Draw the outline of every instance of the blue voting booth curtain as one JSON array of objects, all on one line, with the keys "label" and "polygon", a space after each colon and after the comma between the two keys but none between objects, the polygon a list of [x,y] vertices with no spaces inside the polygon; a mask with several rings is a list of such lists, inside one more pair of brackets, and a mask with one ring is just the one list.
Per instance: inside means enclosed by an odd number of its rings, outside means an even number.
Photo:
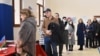
[{"label": "blue voting booth curtain", "polygon": [[3,37],[5,34],[6,40],[13,40],[13,7],[11,5],[3,4],[1,2],[0,7],[0,40],[2,36]]}]

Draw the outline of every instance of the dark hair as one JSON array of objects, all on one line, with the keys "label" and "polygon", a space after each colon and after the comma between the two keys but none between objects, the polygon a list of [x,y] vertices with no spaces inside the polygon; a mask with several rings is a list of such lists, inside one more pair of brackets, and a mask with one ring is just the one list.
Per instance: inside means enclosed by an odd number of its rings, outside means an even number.
[{"label": "dark hair", "polygon": [[47,9],[43,11],[43,13],[47,12],[51,12],[51,10],[52,9],[48,8]]},{"label": "dark hair", "polygon": [[67,17],[63,16],[63,19]]},{"label": "dark hair", "polygon": [[72,24],[69,25],[71,25],[74,30],[75,28],[75,27],[72,21]]},{"label": "dark hair", "polygon": [[54,13],[58,15],[59,18],[59,13]]}]

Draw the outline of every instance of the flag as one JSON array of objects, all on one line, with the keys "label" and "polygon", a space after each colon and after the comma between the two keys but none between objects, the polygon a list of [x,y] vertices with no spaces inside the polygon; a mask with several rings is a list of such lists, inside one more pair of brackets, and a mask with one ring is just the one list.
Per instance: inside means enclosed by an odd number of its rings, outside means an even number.
[{"label": "flag", "polygon": [[2,47],[6,44],[6,40],[5,36],[3,36],[0,41],[0,47]]}]

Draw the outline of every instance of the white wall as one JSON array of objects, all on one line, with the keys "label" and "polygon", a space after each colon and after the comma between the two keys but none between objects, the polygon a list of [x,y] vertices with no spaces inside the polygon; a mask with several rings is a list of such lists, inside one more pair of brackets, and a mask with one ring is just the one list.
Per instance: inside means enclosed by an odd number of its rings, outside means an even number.
[{"label": "white wall", "polygon": [[12,5],[12,0],[0,0],[0,3],[4,3],[10,5]]},{"label": "white wall", "polygon": [[88,16],[89,18],[93,18],[94,15],[100,15],[100,9],[99,4],[100,6],[100,0],[48,0],[46,3],[48,8],[49,6],[53,11],[54,12],[59,12],[62,17],[63,15],[66,16],[76,16],[78,18],[85,16]]},{"label": "white wall", "polygon": [[[62,16],[75,16],[76,18],[77,21],[79,18],[86,18],[93,19],[93,18],[95,15],[99,15],[100,17],[100,9],[99,4],[100,6],[100,0],[46,0],[46,7],[53,9],[52,10],[52,14],[55,14],[53,13],[58,12],[62,18]],[[77,30],[77,23],[78,22],[74,23],[76,27]],[[84,19],[86,20],[88,19]],[[85,22],[86,22],[87,21],[85,21]],[[76,33],[75,34],[76,36]],[[77,38],[76,37],[76,39],[77,39]]]},{"label": "white wall", "polygon": [[37,15],[37,3],[36,5],[37,0],[22,0],[22,2],[23,6],[21,7],[25,8],[29,8],[29,5],[32,9],[33,14]]}]

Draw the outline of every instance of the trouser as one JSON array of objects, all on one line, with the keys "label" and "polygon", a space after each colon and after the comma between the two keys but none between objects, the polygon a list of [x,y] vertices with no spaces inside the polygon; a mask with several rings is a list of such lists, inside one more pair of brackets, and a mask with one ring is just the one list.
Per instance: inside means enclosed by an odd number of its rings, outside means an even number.
[{"label": "trouser", "polygon": [[98,45],[100,48],[100,37],[98,37]]},{"label": "trouser", "polygon": [[96,37],[93,37],[93,47],[97,47],[98,43],[98,41]]},{"label": "trouser", "polygon": [[97,37],[98,43],[99,48],[100,46],[100,36]]},{"label": "trouser", "polygon": [[86,47],[92,47],[92,39],[88,38],[86,38]]},{"label": "trouser", "polygon": [[73,45],[69,45],[69,51],[73,51]]},{"label": "trouser", "polygon": [[44,42],[45,40],[45,50],[47,54],[47,56],[58,56],[57,49],[57,44],[51,40],[52,39],[48,36],[46,36]]},{"label": "trouser", "polygon": [[[59,54],[62,55],[63,48],[63,44],[59,44]],[[66,52],[68,49],[68,44],[66,44]]]},{"label": "trouser", "polygon": [[79,49],[83,49],[83,44],[82,46],[81,44]]}]

